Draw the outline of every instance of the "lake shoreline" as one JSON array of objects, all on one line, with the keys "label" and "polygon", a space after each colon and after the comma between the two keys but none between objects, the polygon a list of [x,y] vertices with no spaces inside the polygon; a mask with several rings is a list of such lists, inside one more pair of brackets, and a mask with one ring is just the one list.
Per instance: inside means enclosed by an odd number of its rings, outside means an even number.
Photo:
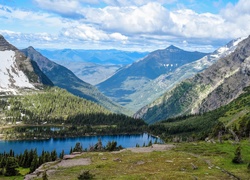
[{"label": "lake shoreline", "polygon": [[1,137],[1,135],[4,136],[4,134],[0,134],[0,142],[3,141],[38,141],[43,140],[58,139],[75,138],[87,137],[104,136],[108,136],[125,135],[140,135],[145,133],[151,136],[157,138],[161,138],[159,137],[154,135],[147,132],[144,132],[140,133],[123,133],[107,134],[91,134],[76,136],[59,137],[55,136],[56,137],[40,138],[35,137],[31,138],[17,139],[5,139]]},{"label": "lake shoreline", "polygon": [[118,147],[120,145],[124,148],[128,148],[140,146],[146,146],[155,142],[162,143],[164,142],[159,138],[154,137],[147,133],[128,134],[120,133],[122,134],[103,135],[81,136],[74,137],[58,138],[39,139],[25,140],[0,140],[0,148],[1,152],[0,153],[4,152],[8,152],[12,149],[17,154],[21,153],[27,149],[37,149],[39,154],[40,154],[42,150],[46,151],[50,151],[56,150],[59,154],[63,149],[67,154],[70,150],[70,148],[74,147],[79,141],[82,145],[84,150],[94,146],[100,139],[104,147],[108,142],[113,142],[111,141],[117,142]]}]

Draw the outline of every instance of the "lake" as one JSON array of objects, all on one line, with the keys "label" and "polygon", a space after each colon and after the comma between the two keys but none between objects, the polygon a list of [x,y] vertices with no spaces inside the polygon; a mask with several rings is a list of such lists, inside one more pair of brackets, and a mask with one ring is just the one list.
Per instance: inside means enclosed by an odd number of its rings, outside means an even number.
[{"label": "lake", "polygon": [[48,151],[52,152],[50,151],[56,150],[59,156],[63,149],[67,155],[70,151],[71,146],[73,148],[77,142],[80,142],[83,148],[87,148],[87,149],[92,145],[97,144],[99,137],[101,140],[104,147],[106,145],[108,141],[116,141],[118,146],[120,145],[125,148],[134,147],[138,144],[142,147],[145,142],[146,146],[151,140],[153,144],[157,139],[157,142],[162,142],[160,139],[150,135],[146,133],[143,134],[129,135],[114,135],[92,136],[77,137],[71,138],[53,138],[46,140],[31,140],[9,141],[0,141],[0,153],[7,152],[9,152],[11,148],[16,154],[23,153],[25,149],[29,149],[28,150],[36,148],[39,155],[41,154],[42,150]]}]

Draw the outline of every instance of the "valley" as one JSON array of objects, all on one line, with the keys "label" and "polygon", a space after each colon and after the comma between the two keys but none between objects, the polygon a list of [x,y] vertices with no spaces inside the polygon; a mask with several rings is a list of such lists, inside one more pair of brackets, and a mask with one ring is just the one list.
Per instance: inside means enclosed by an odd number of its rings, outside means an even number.
[{"label": "valley", "polygon": [[[164,178],[169,177],[178,178],[237,179],[248,179],[250,162],[249,151],[250,113],[249,100],[250,95],[249,72],[249,46],[250,38],[236,39],[212,53],[188,52],[173,46],[150,53],[146,56],[128,65],[114,65],[102,66],[96,71],[87,71],[100,77],[100,69],[107,68],[114,68],[109,72],[111,76],[95,87],[79,78],[69,69],[52,61],[31,47],[19,50],[0,36],[2,45],[0,44],[1,56],[4,65],[0,66],[2,70],[0,89],[1,89],[0,114],[0,141],[6,140],[22,142],[51,141],[70,138],[91,137],[118,135],[130,137],[148,132],[146,144],[139,144],[139,139],[130,147],[123,149],[114,141],[105,142],[101,146],[95,145],[87,147],[76,156],[69,160],[62,159],[72,152],[70,151],[64,156],[43,161],[41,157],[33,155],[34,161],[40,160],[41,162],[26,167],[18,157],[13,155],[12,149],[7,152],[0,152],[0,167],[1,171],[0,178],[10,179],[8,167],[4,161],[15,161],[18,165],[14,166],[13,173],[18,171],[13,177],[22,179],[29,173],[26,177],[33,179],[43,179],[45,175],[51,179],[60,179],[64,177],[71,179],[78,179],[81,173],[98,179],[105,178],[121,179],[156,178]],[[161,138],[161,142],[149,140],[150,135]],[[109,147],[114,145],[120,148],[112,148],[112,152],[107,152]],[[92,64],[91,68],[95,69],[97,66]],[[59,163],[72,164],[63,166]],[[237,158],[240,158],[237,165]],[[172,58],[177,61],[172,62]],[[85,64],[81,62],[79,66]],[[88,163],[79,163],[83,161]]]},{"label": "valley", "polygon": [[88,179],[109,180],[250,180],[250,22],[250,0],[217,0],[209,1],[187,0],[61,0],[0,0],[0,176],[0,180],[84,180]]}]

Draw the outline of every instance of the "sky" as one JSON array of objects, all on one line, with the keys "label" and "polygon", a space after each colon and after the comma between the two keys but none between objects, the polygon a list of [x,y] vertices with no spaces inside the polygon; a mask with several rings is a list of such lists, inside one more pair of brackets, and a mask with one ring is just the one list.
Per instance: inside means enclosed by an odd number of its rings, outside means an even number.
[{"label": "sky", "polygon": [[117,49],[131,51],[152,51],[158,49],[163,49],[171,45],[187,50],[194,51],[211,52],[229,42],[230,40],[250,35],[250,0],[0,0],[0,32],[10,43],[19,48],[25,48],[29,46],[42,49],[63,49],[67,48],[76,49]]}]

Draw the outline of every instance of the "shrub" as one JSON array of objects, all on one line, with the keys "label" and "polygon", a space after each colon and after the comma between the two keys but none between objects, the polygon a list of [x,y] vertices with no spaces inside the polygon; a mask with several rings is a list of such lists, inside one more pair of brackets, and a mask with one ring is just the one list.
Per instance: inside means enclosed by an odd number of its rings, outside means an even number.
[{"label": "shrub", "polygon": [[95,176],[88,171],[84,171],[82,172],[81,173],[78,177],[78,180],[84,180],[93,179],[94,177]]}]

